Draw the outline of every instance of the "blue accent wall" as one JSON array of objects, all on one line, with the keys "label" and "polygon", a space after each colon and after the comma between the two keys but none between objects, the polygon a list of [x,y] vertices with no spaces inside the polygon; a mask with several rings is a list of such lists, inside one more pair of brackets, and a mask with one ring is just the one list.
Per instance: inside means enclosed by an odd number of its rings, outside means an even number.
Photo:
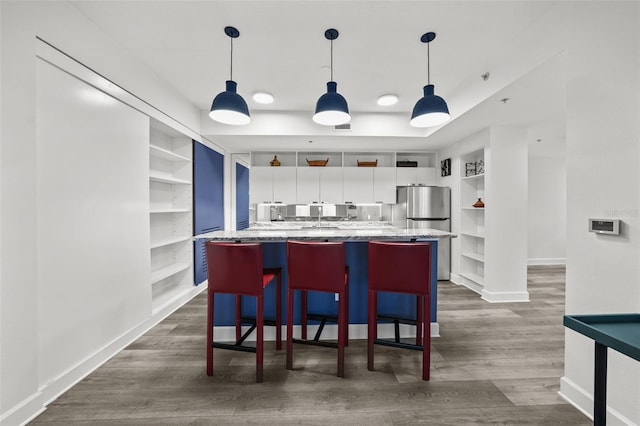
[{"label": "blue accent wall", "polygon": [[[193,147],[193,200],[194,222],[194,235],[212,231],[224,229],[224,156],[210,148],[194,140]],[[196,241],[194,245],[194,281],[197,286],[207,279],[207,267],[203,241]]]},{"label": "blue accent wall", "polygon": [[249,227],[249,174],[250,172],[248,168],[240,164],[236,163],[236,230],[242,230]]}]

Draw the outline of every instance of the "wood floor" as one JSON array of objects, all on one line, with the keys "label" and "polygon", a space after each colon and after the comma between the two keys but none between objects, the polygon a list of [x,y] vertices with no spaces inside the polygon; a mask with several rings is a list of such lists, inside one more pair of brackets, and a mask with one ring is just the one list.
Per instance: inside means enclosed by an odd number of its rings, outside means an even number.
[{"label": "wood floor", "polygon": [[438,311],[441,337],[433,339],[431,382],[420,381],[421,352],[376,346],[376,372],[366,369],[366,340],[352,340],[346,352],[346,379],[336,378],[336,354],[334,349],[295,345],[294,371],[285,370],[285,350],[276,352],[273,342],[266,343],[264,384],[254,383],[254,354],[216,350],[215,377],[205,375],[205,298],[202,294],[176,312],[55,401],[31,424],[64,425],[225,425],[241,424],[264,425],[401,425],[420,424],[443,425],[590,425],[589,419],[558,396],[559,380],[563,372],[564,345],[562,319],[564,311],[564,267],[531,267],[529,271],[530,303],[488,304],[468,289],[448,282],[439,282]]}]

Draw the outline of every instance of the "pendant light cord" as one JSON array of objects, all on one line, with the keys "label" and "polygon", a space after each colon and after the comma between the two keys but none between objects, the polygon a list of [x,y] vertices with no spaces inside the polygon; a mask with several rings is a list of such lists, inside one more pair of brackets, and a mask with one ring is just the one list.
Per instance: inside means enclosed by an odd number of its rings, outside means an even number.
[{"label": "pendant light cord", "polygon": [[428,81],[428,85],[430,85],[430,54],[429,47],[430,43],[428,41],[427,46],[427,67]]},{"label": "pendant light cord", "polygon": [[330,71],[331,76],[330,81],[333,81],[333,40],[334,39],[330,40],[330,67],[331,73]]},{"label": "pendant light cord", "polygon": [[233,39],[234,38],[230,37],[230,80],[233,81]]}]

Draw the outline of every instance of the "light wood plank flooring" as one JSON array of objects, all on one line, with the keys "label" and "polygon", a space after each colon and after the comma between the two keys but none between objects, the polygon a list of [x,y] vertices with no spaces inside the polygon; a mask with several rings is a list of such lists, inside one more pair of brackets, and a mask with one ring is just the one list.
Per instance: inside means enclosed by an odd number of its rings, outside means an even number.
[{"label": "light wood plank flooring", "polygon": [[205,371],[205,295],[201,294],[147,333],[54,402],[31,424],[38,425],[216,425],[248,424],[259,425],[402,425],[421,424],[444,425],[590,425],[589,419],[558,396],[559,380],[563,372],[564,333],[562,323],[564,308],[564,267],[530,267],[529,272],[530,303],[488,304],[468,289],[448,282],[439,282],[439,320],[441,337],[433,339],[431,382],[420,381],[421,352],[376,346],[376,372],[366,369],[366,340],[352,340],[346,352],[346,379],[335,377],[336,354],[334,349],[296,345],[294,352],[294,371],[285,370],[285,350],[276,352],[273,342],[266,343],[264,384],[254,383],[254,354],[216,350],[216,377],[207,377]]}]

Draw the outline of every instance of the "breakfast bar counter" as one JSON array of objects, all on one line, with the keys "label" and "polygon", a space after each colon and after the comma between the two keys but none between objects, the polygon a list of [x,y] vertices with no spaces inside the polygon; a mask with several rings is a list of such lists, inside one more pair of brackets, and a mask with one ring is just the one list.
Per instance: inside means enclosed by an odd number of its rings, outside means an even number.
[{"label": "breakfast bar counter", "polygon": [[378,239],[383,240],[426,240],[455,237],[455,235],[449,232],[431,229],[403,229],[384,223],[380,224],[375,222],[342,222],[324,221],[322,222],[262,222],[256,223],[246,230],[234,231],[216,231],[199,235],[194,238],[199,239],[222,241],[280,241],[289,239],[304,240],[319,240],[366,241]]},{"label": "breakfast bar counter", "polygon": [[[265,222],[253,224],[249,229],[236,231],[217,231],[195,236],[196,244],[206,241],[262,242],[263,248],[263,264],[265,268],[281,267],[283,272],[283,282],[286,288],[287,279],[286,260],[286,240],[297,240],[344,241],[345,247],[346,264],[349,268],[349,324],[367,324],[368,241],[384,240],[391,241],[427,241],[433,244],[431,263],[437,265],[437,245],[439,239],[456,237],[453,233],[431,229],[404,229],[378,222],[343,222],[323,221],[321,222]],[[416,303],[415,297],[393,293],[386,293],[379,297],[379,310],[389,315],[405,317],[415,317]],[[309,311],[320,314],[335,314],[336,304],[332,294],[309,294]],[[437,314],[437,268],[433,267],[431,276],[432,294],[431,320],[432,335],[438,335]],[[220,297],[216,299],[216,304],[220,303],[220,309],[216,309],[215,324],[232,325],[234,318],[232,310],[225,309],[231,302]],[[366,325],[361,333],[357,330],[350,331],[350,335],[356,338],[366,336]],[[242,309],[251,312],[254,308],[253,301],[248,301]],[[299,324],[299,313],[295,312],[294,323]],[[267,317],[275,313],[266,309]],[[276,297],[267,293],[265,298]],[[273,306],[272,302],[264,305]]]}]

